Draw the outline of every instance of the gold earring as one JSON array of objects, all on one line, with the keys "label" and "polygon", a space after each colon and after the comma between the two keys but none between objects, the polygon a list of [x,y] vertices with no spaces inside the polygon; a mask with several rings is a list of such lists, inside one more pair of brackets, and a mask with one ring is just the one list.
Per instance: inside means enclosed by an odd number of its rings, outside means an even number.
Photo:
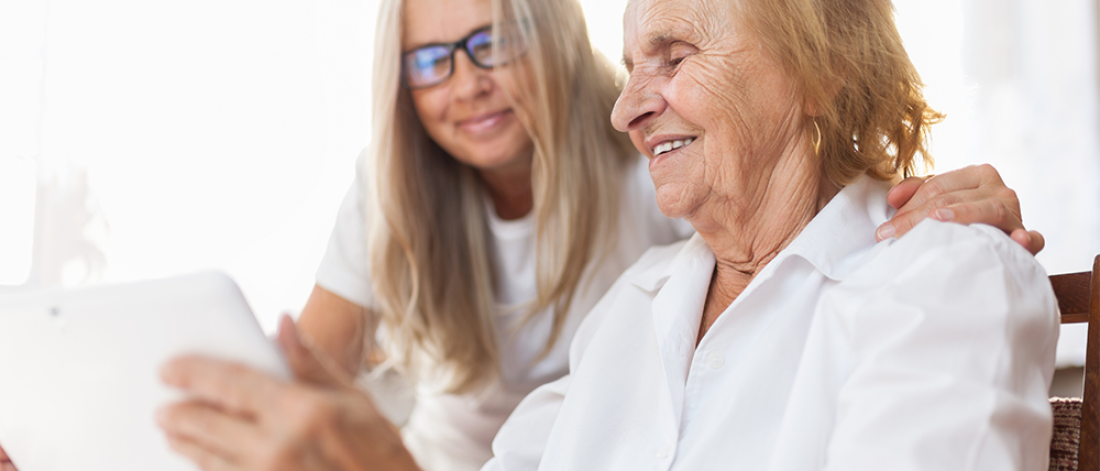
[{"label": "gold earring", "polygon": [[820,155],[820,150],[822,139],[821,131],[817,123],[816,118],[814,119],[815,133],[812,142],[815,153],[815,155]]}]

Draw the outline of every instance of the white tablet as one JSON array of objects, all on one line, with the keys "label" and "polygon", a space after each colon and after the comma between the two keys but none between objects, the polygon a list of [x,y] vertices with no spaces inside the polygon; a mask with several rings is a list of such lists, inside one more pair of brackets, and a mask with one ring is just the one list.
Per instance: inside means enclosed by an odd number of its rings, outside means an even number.
[{"label": "white tablet", "polygon": [[235,283],[223,274],[207,273],[146,282],[14,295],[0,295],[0,443],[20,471],[147,470],[196,470],[194,466],[172,452],[155,421],[155,409],[180,395],[159,381],[159,368],[169,359],[184,353],[196,353],[243,363],[283,378],[291,377],[278,348],[264,335]]}]

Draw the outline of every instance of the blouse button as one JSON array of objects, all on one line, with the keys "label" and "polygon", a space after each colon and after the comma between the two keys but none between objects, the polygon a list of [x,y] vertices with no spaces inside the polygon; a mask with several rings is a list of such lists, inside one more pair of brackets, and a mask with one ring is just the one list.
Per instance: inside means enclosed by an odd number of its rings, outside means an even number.
[{"label": "blouse button", "polygon": [[712,352],[708,355],[707,362],[712,369],[717,370],[723,367],[725,362],[722,354],[718,352]]}]

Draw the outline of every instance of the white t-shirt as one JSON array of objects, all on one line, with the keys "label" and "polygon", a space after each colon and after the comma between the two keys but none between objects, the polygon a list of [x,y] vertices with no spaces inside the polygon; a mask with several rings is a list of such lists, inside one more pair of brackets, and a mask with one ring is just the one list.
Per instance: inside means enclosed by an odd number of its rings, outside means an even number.
[{"label": "white t-shirt", "polygon": [[[535,299],[536,231],[532,214],[518,220],[502,221],[491,207],[488,212],[494,263],[499,283],[495,292],[498,308],[496,328],[500,344],[501,380],[479,394],[447,395],[422,386],[418,392],[417,404],[403,431],[406,445],[426,471],[477,470],[491,457],[490,445],[501,425],[522,398],[537,387],[562,377],[568,371],[568,346],[581,320],[625,269],[651,246],[667,244],[690,236],[694,231],[685,221],[666,218],[659,211],[645,158],[638,157],[623,175],[619,229],[610,254],[603,258],[599,266],[589,266],[574,299],[561,336],[549,355],[536,362],[551,332],[552,317],[547,310],[517,331],[516,325],[523,313],[514,307]],[[317,273],[317,285],[368,309],[374,305],[365,241],[365,206],[357,185],[353,185],[342,204],[327,252]]]}]

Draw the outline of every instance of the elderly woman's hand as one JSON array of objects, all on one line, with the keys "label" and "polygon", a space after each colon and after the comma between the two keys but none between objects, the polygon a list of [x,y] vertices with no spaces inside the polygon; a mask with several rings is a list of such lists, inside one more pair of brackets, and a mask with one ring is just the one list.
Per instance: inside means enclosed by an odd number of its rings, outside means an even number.
[{"label": "elderly woman's hand", "polygon": [[1018,199],[1014,191],[1006,187],[997,171],[989,164],[971,166],[933,177],[912,177],[905,180],[892,189],[888,196],[889,203],[899,210],[894,218],[878,228],[875,237],[879,240],[903,235],[923,219],[930,217],[937,220],[965,224],[981,223],[994,226],[1009,234],[1011,238],[1035,255],[1046,245],[1043,237],[1038,231],[1029,231],[1024,228]]},{"label": "elderly woman's hand", "polygon": [[285,317],[281,322],[278,340],[297,379],[293,382],[284,382],[243,366],[199,357],[181,357],[163,367],[162,376],[166,382],[191,394],[195,399],[166,406],[158,412],[158,420],[173,448],[206,470],[412,470],[418,468],[405,448],[396,429],[378,413],[367,395],[356,388],[349,377],[338,370],[326,357],[317,354],[302,342],[293,322]]}]

